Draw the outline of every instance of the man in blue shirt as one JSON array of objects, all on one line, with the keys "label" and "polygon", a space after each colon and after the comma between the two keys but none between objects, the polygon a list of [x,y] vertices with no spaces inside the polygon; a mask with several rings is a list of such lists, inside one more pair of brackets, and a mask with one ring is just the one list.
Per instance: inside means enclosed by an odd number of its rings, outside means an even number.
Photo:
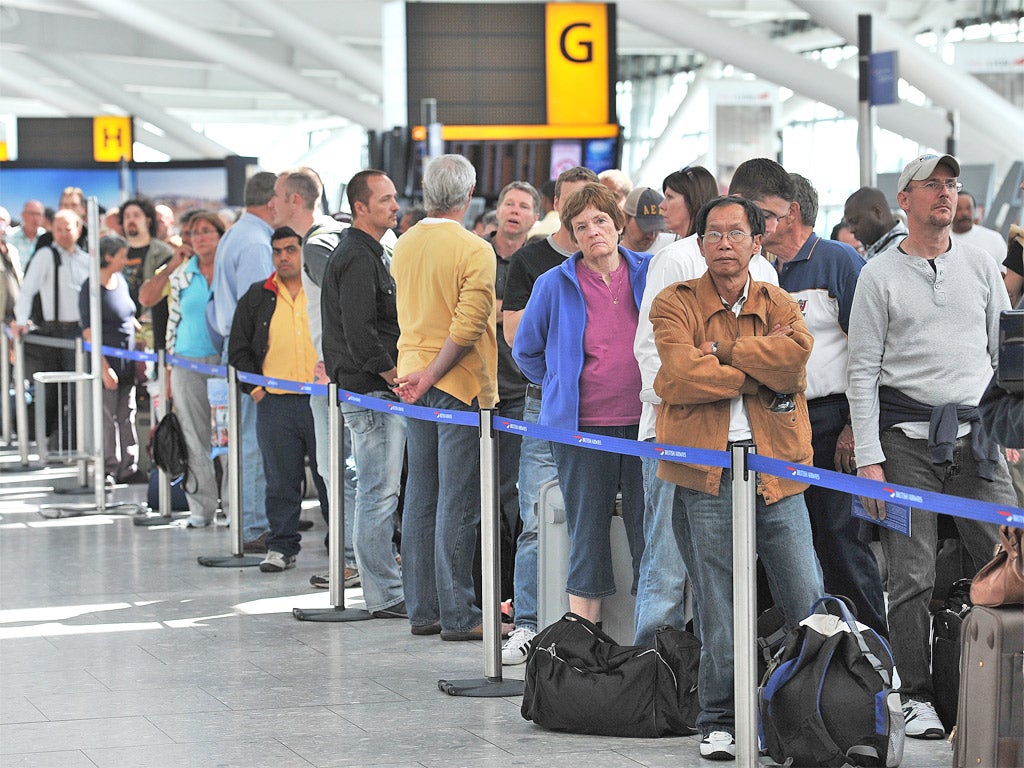
[{"label": "man in blue shirt", "polygon": [[[814,466],[837,472],[855,472],[854,444],[846,392],[848,351],[847,336],[850,313],[857,282],[864,261],[850,245],[818,237],[812,230],[818,213],[818,193],[805,177],[791,172],[795,195],[788,214],[780,218],[775,231],[764,238],[764,249],[776,257],[780,285],[796,299],[815,341],[807,367],[807,404],[811,424]],[[822,570],[826,592],[851,598],[859,620],[884,636],[888,636],[881,581],[877,562],[862,533],[863,522],[851,515],[851,496],[844,492],[813,485],[804,491],[816,551]]]},{"label": "man in blue shirt", "polygon": [[[244,190],[245,212],[220,240],[215,259],[211,324],[221,337],[228,339],[238,298],[255,282],[263,282],[273,271],[271,244],[272,214],[268,205],[274,194],[275,173],[259,172],[249,179]],[[266,552],[265,536],[269,527],[265,509],[266,482],[256,431],[256,407],[250,398],[242,398],[241,418],[242,513],[244,552]]]}]

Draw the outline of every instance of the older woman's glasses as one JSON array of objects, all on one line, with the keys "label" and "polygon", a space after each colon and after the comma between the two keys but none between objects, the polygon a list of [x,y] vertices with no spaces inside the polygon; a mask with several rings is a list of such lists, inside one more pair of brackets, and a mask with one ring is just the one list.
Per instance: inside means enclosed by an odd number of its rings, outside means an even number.
[{"label": "older woman's glasses", "polygon": [[720,243],[726,237],[730,243],[741,243],[745,238],[752,237],[751,233],[738,230],[732,230],[726,233],[715,231],[709,231],[700,237],[706,243],[713,245]]}]

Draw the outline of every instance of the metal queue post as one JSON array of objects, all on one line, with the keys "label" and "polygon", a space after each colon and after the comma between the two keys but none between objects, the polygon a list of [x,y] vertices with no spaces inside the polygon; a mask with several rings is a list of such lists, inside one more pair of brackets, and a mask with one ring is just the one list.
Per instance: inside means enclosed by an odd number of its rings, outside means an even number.
[{"label": "metal queue post", "polygon": [[242,496],[240,414],[241,408],[237,372],[234,366],[227,365],[228,391],[228,422],[229,436],[228,440],[229,508],[230,528],[232,532],[232,547],[231,554],[227,556],[198,556],[197,563],[207,567],[250,567],[259,565],[263,558],[255,555],[245,555],[243,550],[244,536],[242,517]]},{"label": "metal queue post", "polygon": [[748,456],[756,453],[756,445],[750,440],[734,443],[731,447],[732,487],[732,522],[734,654],[734,684],[736,765],[751,768],[758,765],[759,753],[757,735],[758,714],[756,704],[757,676],[756,657],[756,487],[755,474],[748,466]]},{"label": "metal queue post", "polygon": [[481,527],[482,609],[484,660],[484,677],[478,679],[438,680],[438,689],[451,696],[478,697],[502,697],[521,696],[524,691],[524,680],[503,680],[500,655],[501,637],[500,581],[499,502],[498,439],[493,424],[497,411],[493,409],[480,409],[479,416]]},{"label": "metal queue post", "polygon": [[[60,495],[81,495],[89,492],[88,464],[95,456],[88,451],[88,444],[96,442],[88,437],[87,409],[84,405],[90,397],[90,385],[94,380],[98,385],[101,380],[86,371],[83,339],[79,337],[73,340],[47,339],[47,346],[74,349],[74,372],[55,371],[34,373],[33,378],[37,384],[35,420],[37,434],[45,434],[46,383],[57,383],[59,395],[61,384],[74,385],[75,418],[74,431],[77,449],[73,451],[69,447],[67,453],[58,452],[66,462],[76,462],[78,469],[78,486],[67,488],[54,488],[53,493]],[[49,461],[48,447],[45,440],[36,442],[40,461],[45,464]],[[58,413],[63,414],[63,399],[58,403]],[[60,429],[58,435],[58,446],[62,445]],[[90,407],[95,407],[95,403],[90,403]],[[58,427],[63,423],[58,419]],[[102,399],[102,386],[100,390]]]},{"label": "metal queue post", "polygon": [[343,483],[341,468],[344,459],[342,452],[344,424],[338,398],[338,388],[336,383],[332,382],[327,385],[328,397],[329,465],[328,535],[329,565],[328,573],[330,608],[293,608],[293,617],[302,621],[325,622],[348,622],[369,620],[373,617],[368,610],[345,608],[343,567],[344,559],[344,525],[345,517]]}]

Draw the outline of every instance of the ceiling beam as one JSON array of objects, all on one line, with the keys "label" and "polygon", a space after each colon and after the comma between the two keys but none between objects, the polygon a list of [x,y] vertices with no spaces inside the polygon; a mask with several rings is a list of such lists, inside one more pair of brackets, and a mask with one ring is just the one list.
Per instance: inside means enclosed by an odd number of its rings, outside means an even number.
[{"label": "ceiling beam", "polygon": [[226,0],[245,16],[259,21],[271,30],[276,37],[292,45],[306,54],[314,57],[379,97],[382,92],[382,71],[381,64],[372,60],[353,47],[335,40],[307,21],[296,15],[290,6],[263,0]]},{"label": "ceiling beam", "polygon": [[200,60],[215,61],[251,79],[285,92],[326,111],[346,118],[367,128],[380,129],[382,121],[381,110],[319,83],[314,83],[284,66],[264,60],[247,49],[222,37],[174,19],[148,5],[129,0],[77,0],[82,4],[99,11],[120,22],[128,25],[147,35],[159,38],[191,53]]},{"label": "ceiling beam", "polygon": [[[946,63],[938,56],[918,44],[913,37],[882,17],[873,15],[872,32],[874,50],[897,50],[899,54],[900,77],[924,92],[932,102],[944,109],[959,111],[962,121],[971,124],[985,135],[996,146],[1002,148],[1002,154],[1019,154],[1024,130],[1024,114],[975,77]],[[792,0],[794,4],[804,9],[817,21],[833,29],[856,45],[859,13],[866,13],[864,7],[852,2],[824,3],[808,0]],[[930,143],[926,146],[944,150],[946,143]]]},{"label": "ceiling beam", "polygon": [[[125,91],[107,79],[100,76],[78,61],[64,55],[51,52],[43,59],[46,67],[78,83],[78,87],[85,92],[93,94],[99,101],[114,104],[126,113],[152,124],[200,158],[221,159],[236,152],[198,133],[188,124],[168,114],[158,107],[136,95]],[[174,159],[184,159],[179,155]]]},{"label": "ceiling beam", "polygon": [[[672,2],[650,0],[642,3],[620,3],[618,13],[632,22],[671,37],[679,44],[732,64],[761,78],[828,105],[850,116],[858,115],[858,105],[856,80],[821,64],[785,50],[769,41],[735,29],[724,23]],[[897,104],[888,107],[878,115],[878,125],[926,146],[941,147],[945,145],[946,124],[934,110],[907,104]],[[985,151],[1002,155],[1007,151],[1007,146],[989,138]]]}]

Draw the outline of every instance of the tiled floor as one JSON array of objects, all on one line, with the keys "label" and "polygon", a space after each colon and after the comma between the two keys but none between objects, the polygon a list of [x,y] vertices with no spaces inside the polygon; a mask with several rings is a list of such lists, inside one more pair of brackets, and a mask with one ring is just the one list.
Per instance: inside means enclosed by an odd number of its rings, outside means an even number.
[{"label": "tiled floor", "polygon": [[[585,765],[589,768],[676,768],[701,765],[695,738],[641,740],[548,733],[521,718],[517,698],[457,698],[439,692],[437,679],[483,677],[482,643],[449,643],[410,635],[406,621],[378,620],[341,624],[303,622],[292,618],[292,607],[328,606],[328,594],[308,587],[309,575],[327,571],[319,514],[305,514],[318,522],[294,570],[266,575],[253,568],[203,568],[196,556],[229,554],[229,533],[224,529],[138,528],[129,517],[92,515],[51,521],[39,517],[38,504],[55,501],[51,488],[75,485],[71,471],[55,469],[18,473],[13,453],[0,451],[0,638],[0,765],[4,768],[150,768],[265,765],[280,768],[347,766],[512,768],[522,766]],[[920,768],[951,765],[951,753],[945,742],[908,742],[904,766]],[[142,487],[114,491],[114,499],[139,498]],[[347,590],[348,607],[362,607],[360,590]],[[523,667],[506,668],[507,677],[521,676]]]}]

